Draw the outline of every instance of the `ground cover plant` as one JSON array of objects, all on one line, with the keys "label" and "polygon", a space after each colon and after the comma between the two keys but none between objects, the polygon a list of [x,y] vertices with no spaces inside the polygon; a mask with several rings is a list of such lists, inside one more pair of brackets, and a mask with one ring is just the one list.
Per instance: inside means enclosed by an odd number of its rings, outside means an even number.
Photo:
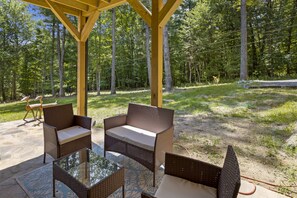
[{"label": "ground cover plant", "polygon": [[[174,150],[176,152],[216,164],[221,166],[224,158],[226,149],[228,144],[233,145],[238,156],[242,175],[268,182],[281,185],[283,187],[274,187],[274,189],[295,197],[297,189],[283,186],[297,185],[297,150],[296,146],[287,143],[288,139],[293,135],[297,133],[297,89],[246,89],[242,88],[235,83],[230,84],[206,85],[189,87],[177,88],[171,93],[164,93],[164,107],[174,109],[175,111],[175,119]],[[103,119],[107,117],[127,112],[127,104],[130,102],[150,104],[150,93],[147,89],[141,91],[118,91],[116,95],[110,95],[109,92],[102,92],[102,95],[98,96],[94,93],[89,93],[88,106],[88,115],[92,117],[96,122],[95,127],[103,128]],[[25,113],[25,102],[13,102],[15,103],[0,104],[0,122],[22,119]],[[45,98],[43,103],[49,103],[57,100],[59,104],[72,103],[76,109],[76,96],[60,98]]]}]

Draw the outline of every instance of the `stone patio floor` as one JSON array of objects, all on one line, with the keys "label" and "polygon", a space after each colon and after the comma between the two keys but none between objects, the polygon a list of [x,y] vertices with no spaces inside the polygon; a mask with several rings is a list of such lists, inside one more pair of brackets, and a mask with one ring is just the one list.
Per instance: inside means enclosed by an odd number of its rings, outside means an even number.
[{"label": "stone patio floor", "polygon": [[[23,120],[19,120],[5,123],[0,123],[0,198],[27,198],[28,196],[18,184],[16,178],[35,169],[45,165],[43,162],[43,133],[42,124],[38,125],[37,121],[25,124]],[[257,185],[256,193],[250,196],[239,195],[238,197],[245,198],[283,198],[284,196],[271,191]],[[104,134],[104,129],[92,128],[92,142],[103,146]],[[53,159],[48,155],[46,159],[46,164],[50,163]],[[242,183],[246,185],[246,182]]]}]

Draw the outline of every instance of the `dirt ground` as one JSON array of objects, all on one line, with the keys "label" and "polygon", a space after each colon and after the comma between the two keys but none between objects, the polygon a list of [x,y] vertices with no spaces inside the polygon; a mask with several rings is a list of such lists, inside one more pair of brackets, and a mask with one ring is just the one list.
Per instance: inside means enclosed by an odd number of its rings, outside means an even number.
[{"label": "dirt ground", "polygon": [[[224,117],[217,117],[212,114],[200,114],[198,115],[180,115],[175,118],[175,139],[174,148],[176,152],[221,166],[223,165],[224,157],[226,153],[227,145],[232,145],[237,155],[240,166],[241,175],[254,179],[270,183],[274,185],[281,185],[282,187],[267,185],[261,182],[255,182],[255,183],[276,191],[282,192],[293,197],[297,197],[297,187],[283,187],[289,185],[297,185],[297,171],[296,167],[297,163],[297,154],[291,155],[281,151],[272,152],[272,150],[261,143],[261,134],[264,134],[276,127],[282,126],[265,125],[256,123],[252,123],[249,119],[244,118]],[[295,133],[297,127],[295,125]]]}]

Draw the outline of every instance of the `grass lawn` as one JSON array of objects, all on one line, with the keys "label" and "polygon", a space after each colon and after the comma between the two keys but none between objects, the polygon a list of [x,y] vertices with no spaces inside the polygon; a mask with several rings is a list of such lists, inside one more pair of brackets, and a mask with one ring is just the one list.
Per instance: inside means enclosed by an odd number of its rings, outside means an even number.
[{"label": "grass lawn", "polygon": [[[297,89],[244,89],[240,87],[235,83],[228,84],[210,85],[180,88],[176,88],[172,93],[164,93],[163,102],[163,107],[170,108],[175,110],[175,135],[174,148],[177,152],[217,164],[222,165],[228,143],[233,145],[238,156],[241,169],[241,174],[244,175],[277,184],[288,185],[296,185],[297,177],[297,148],[286,144],[287,139],[293,134],[297,132]],[[89,93],[88,106],[88,115],[96,121],[96,127],[103,127],[103,119],[115,115],[126,113],[128,102],[150,104],[150,91],[136,91],[132,92],[118,91],[116,95],[110,95],[109,92],[102,92],[102,96],[97,96],[93,93]],[[13,102],[15,103],[0,104],[0,122],[3,122],[22,119],[25,113],[25,102]],[[76,96],[70,97],[58,98],[44,98],[44,104],[56,101],[61,104],[68,103],[73,103],[76,112]],[[273,190],[281,191],[295,197],[297,194],[291,191],[297,191],[296,189],[281,187]]]}]

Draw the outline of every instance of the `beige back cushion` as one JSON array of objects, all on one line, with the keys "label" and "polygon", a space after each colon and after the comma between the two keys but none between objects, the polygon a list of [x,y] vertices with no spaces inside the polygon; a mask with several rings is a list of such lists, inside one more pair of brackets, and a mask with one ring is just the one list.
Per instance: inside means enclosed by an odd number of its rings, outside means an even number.
[{"label": "beige back cushion", "polygon": [[66,104],[64,105],[59,105],[46,108],[43,109],[44,115],[44,122],[49,125],[53,126],[57,128],[57,130],[61,130],[72,126],[74,121],[74,118],[72,104]]},{"label": "beige back cushion", "polygon": [[128,108],[127,123],[129,125],[146,130],[154,132],[157,132],[162,131],[169,128],[169,127],[173,126],[173,121],[174,111],[169,109],[155,107],[153,106],[142,105],[130,103]]}]

